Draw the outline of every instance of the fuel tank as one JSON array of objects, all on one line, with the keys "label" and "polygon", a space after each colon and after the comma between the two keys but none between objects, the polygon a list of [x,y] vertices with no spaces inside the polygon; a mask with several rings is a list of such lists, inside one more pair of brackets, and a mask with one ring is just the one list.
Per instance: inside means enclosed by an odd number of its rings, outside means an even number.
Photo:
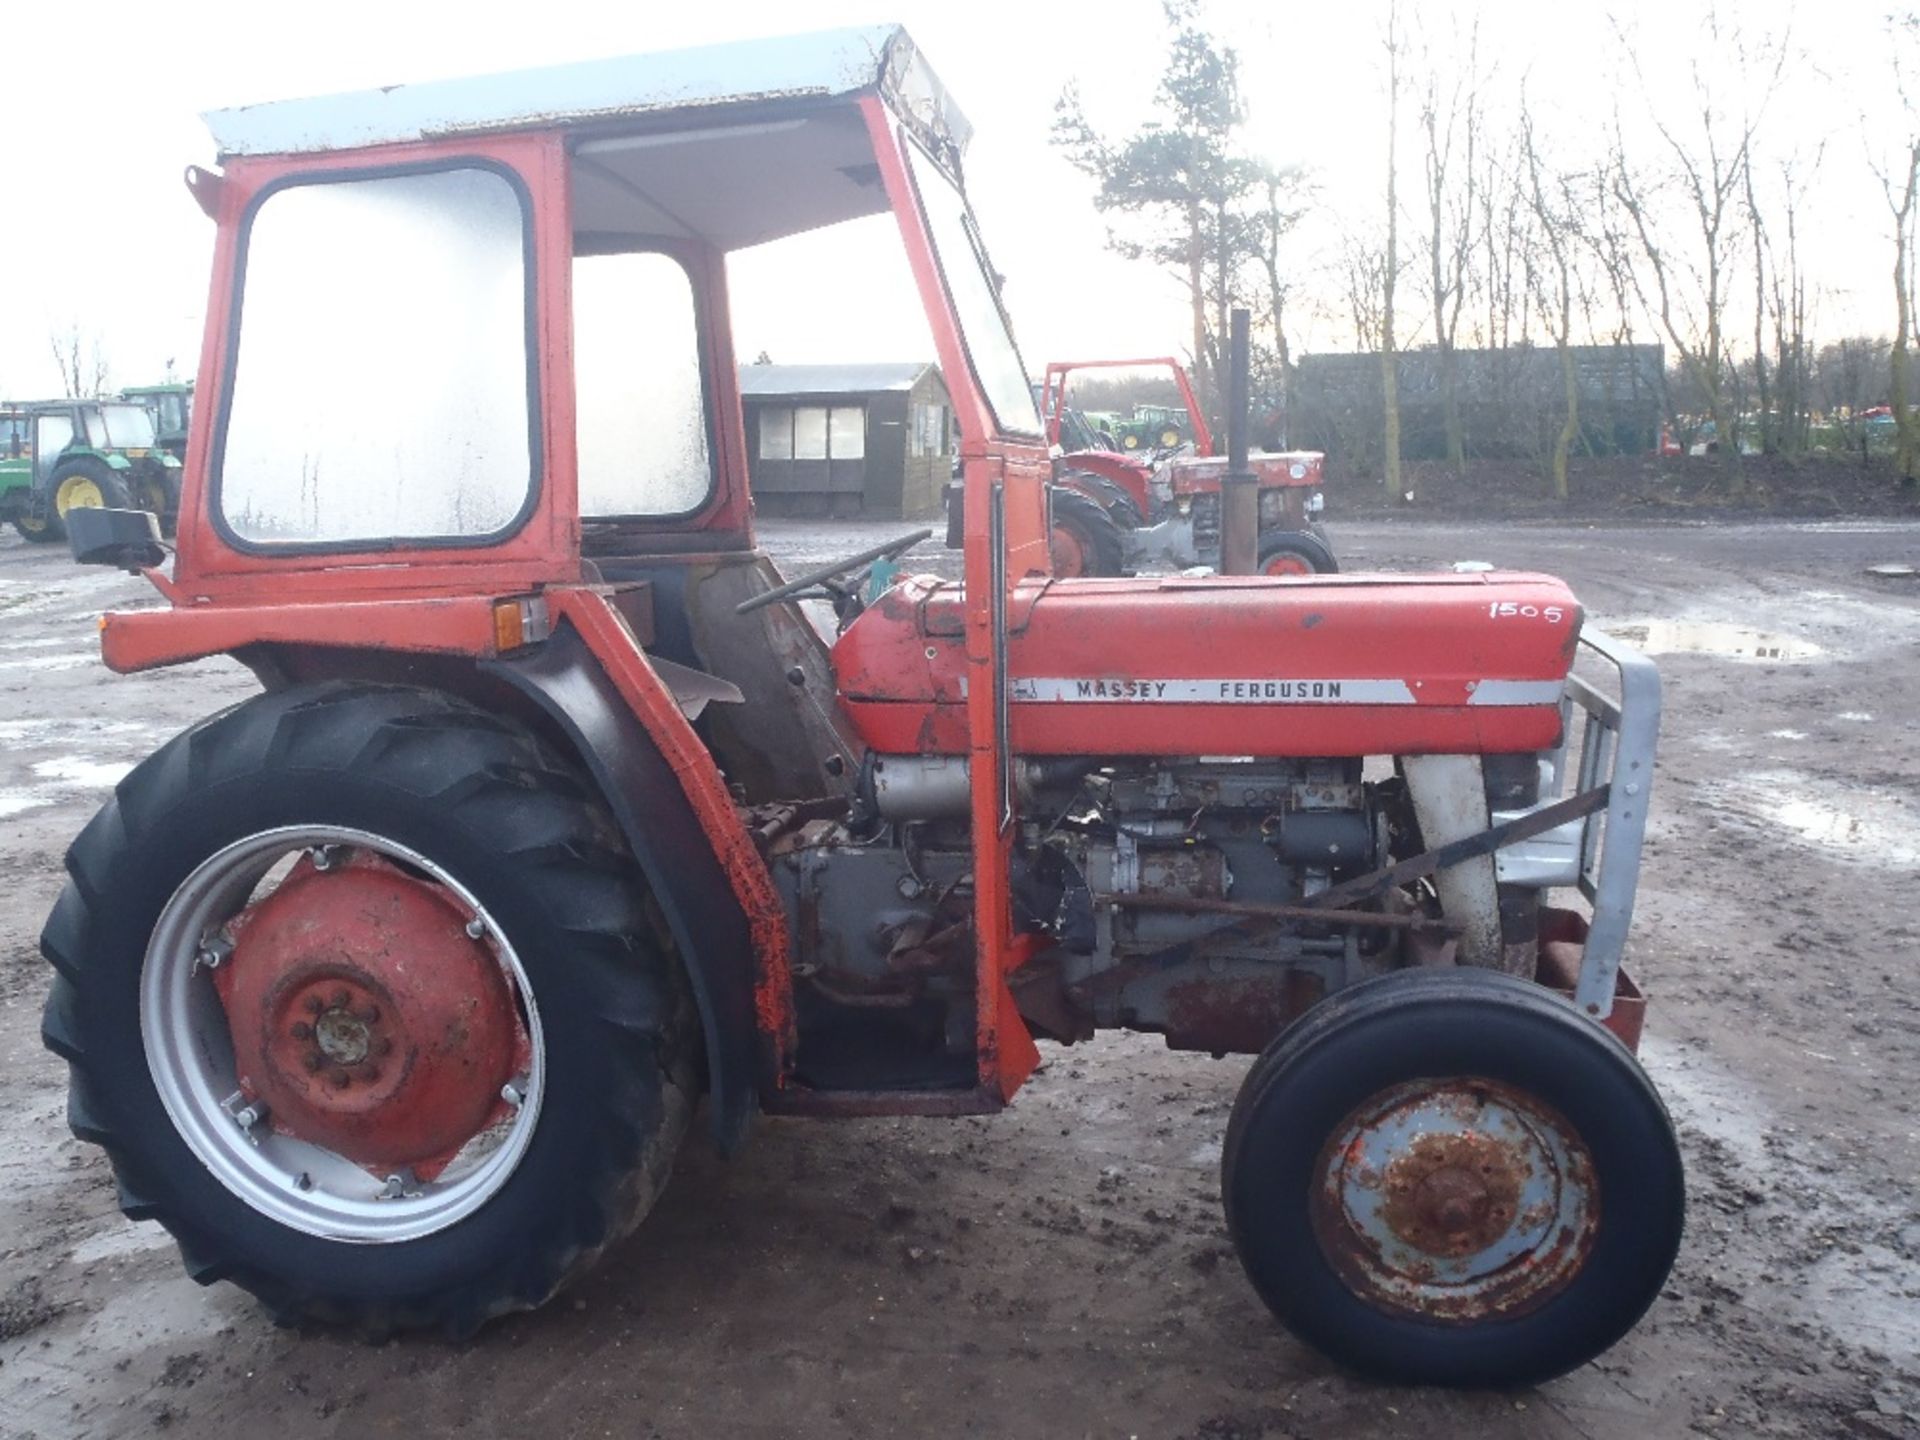
[{"label": "fuel tank", "polygon": [[[1577,642],[1583,611],[1563,581],[1536,574],[1491,572],[1467,575],[1336,575],[1306,579],[1221,576],[1038,580],[1015,587],[1008,606],[1011,748],[1028,755],[1345,756],[1539,751],[1558,743],[1562,688]],[[961,586],[921,575],[902,580],[849,626],[832,651],[840,701],[867,746],[892,754],[962,754],[967,748],[966,694],[970,679],[989,684],[986,663],[970,666],[965,647]]]}]

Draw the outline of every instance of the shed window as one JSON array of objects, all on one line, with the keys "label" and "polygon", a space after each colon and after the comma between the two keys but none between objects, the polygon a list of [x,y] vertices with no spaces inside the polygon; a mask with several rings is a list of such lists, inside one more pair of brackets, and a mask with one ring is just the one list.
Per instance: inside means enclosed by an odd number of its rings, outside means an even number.
[{"label": "shed window", "polygon": [[948,454],[947,437],[950,429],[949,412],[947,406],[922,404],[913,406],[910,454],[914,457],[934,457]]},{"label": "shed window", "polygon": [[865,423],[865,412],[863,408],[834,407],[829,413],[829,446],[831,459],[864,459]]},{"label": "shed window", "polygon": [[763,407],[759,413],[759,457],[764,460],[786,461],[793,459],[793,410],[789,407]]},{"label": "shed window", "polygon": [[804,460],[846,460],[865,458],[866,411],[864,406],[764,406],[759,411],[759,458],[771,461]]}]

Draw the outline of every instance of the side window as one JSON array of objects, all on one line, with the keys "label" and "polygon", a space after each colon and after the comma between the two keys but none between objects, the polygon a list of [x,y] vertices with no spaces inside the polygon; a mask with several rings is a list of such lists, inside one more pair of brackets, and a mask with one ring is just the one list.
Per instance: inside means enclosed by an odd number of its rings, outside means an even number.
[{"label": "side window", "polygon": [[828,422],[828,409],[817,406],[802,406],[795,409],[794,446],[794,458],[798,460],[823,460],[827,458]]},{"label": "side window", "polygon": [[36,457],[50,461],[71,444],[74,438],[74,428],[71,417],[67,412],[37,416],[34,443]]},{"label": "side window", "polygon": [[266,194],[247,227],[230,408],[216,445],[214,482],[224,523],[242,542],[351,544],[490,539],[514,529],[537,481],[526,216],[520,192],[500,171],[475,165],[443,170],[304,182]]},{"label": "side window", "polygon": [[702,374],[699,323],[691,280],[678,261],[654,251],[575,257],[573,268],[574,361],[576,382],[576,433],[581,514],[589,517],[674,516],[699,508],[711,494],[714,481]]},{"label": "side window", "polygon": [[835,407],[829,413],[829,452],[831,458],[840,460],[863,459],[866,430],[866,415],[864,407]]},{"label": "side window", "polygon": [[765,406],[759,410],[759,459],[784,461],[793,459],[793,435],[794,413],[790,407],[778,406]]}]

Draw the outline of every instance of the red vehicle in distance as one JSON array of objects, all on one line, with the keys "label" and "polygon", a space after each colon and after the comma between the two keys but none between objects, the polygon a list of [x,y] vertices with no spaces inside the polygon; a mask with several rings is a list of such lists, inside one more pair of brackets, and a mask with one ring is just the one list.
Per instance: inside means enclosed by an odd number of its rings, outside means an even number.
[{"label": "red vehicle in distance", "polygon": [[[1049,445],[1061,446],[1069,377],[1076,370],[1165,368],[1171,372],[1185,406],[1193,447],[1147,454],[1099,448],[1075,448],[1058,457],[1053,495],[1052,544],[1058,574],[1122,574],[1158,563],[1181,569],[1197,566],[1220,567],[1220,483],[1226,469],[1184,366],[1172,356],[1141,359],[1050,362],[1039,394]],[[1259,554],[1261,573],[1284,576],[1335,572],[1339,568],[1328,542],[1311,521],[1320,510],[1324,455],[1314,450],[1251,454],[1248,464],[1259,481]]]}]

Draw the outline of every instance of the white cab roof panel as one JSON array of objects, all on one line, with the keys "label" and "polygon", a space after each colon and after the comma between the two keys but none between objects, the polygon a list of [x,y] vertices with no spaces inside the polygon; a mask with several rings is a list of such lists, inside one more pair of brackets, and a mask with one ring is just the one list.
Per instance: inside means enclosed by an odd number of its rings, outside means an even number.
[{"label": "white cab roof panel", "polygon": [[210,112],[205,118],[222,156],[295,154],[343,150],[477,133],[560,126],[781,101],[819,101],[880,89],[907,118],[943,136],[956,152],[964,147],[970,129],[917,52],[902,26],[876,25],[590,61],[483,77],[438,81],[323,97],[270,102]]}]

